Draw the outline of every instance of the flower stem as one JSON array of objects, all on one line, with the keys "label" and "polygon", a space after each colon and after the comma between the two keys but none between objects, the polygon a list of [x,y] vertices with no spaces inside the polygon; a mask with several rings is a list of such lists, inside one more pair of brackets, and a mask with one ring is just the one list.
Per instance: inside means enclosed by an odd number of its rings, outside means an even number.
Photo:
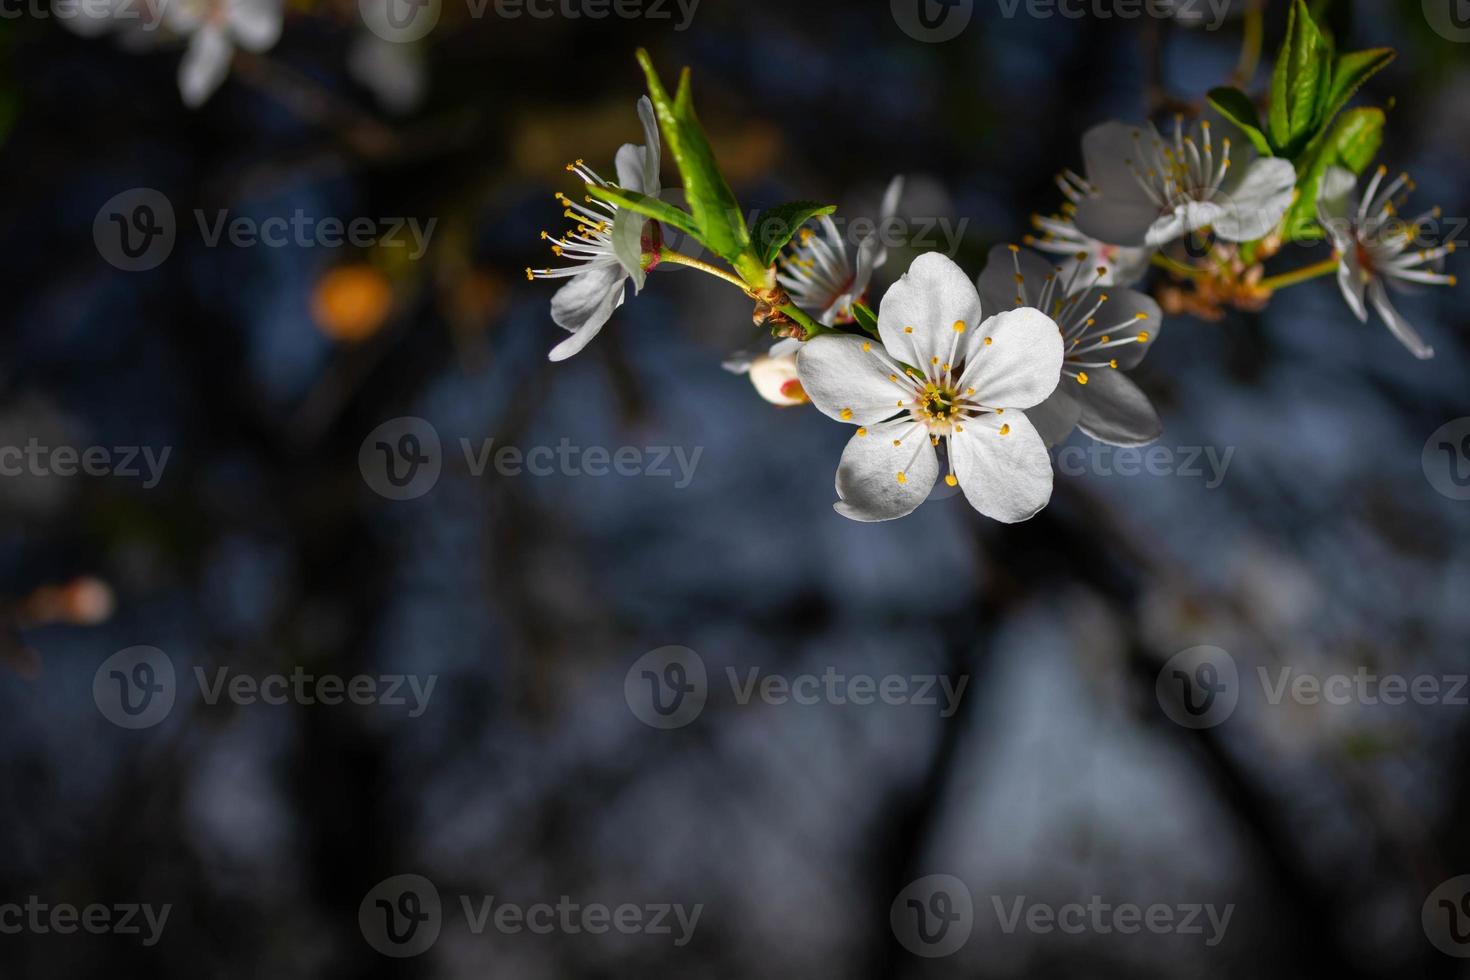
[{"label": "flower stem", "polygon": [[1339,265],[1338,257],[1335,253],[1332,257],[1323,261],[1291,272],[1285,273],[1262,280],[1258,285],[1263,290],[1274,291],[1334,273]]},{"label": "flower stem", "polygon": [[1248,86],[1255,75],[1260,62],[1264,36],[1263,0],[1248,0],[1244,18],[1244,34],[1241,53],[1233,78],[1240,87]]},{"label": "flower stem", "polygon": [[1155,253],[1151,258],[1151,264],[1164,269],[1177,276],[1190,279],[1197,279],[1204,274],[1204,270],[1198,269],[1180,262],[1162,253]]},{"label": "flower stem", "polygon": [[829,328],[818,323],[794,303],[789,303],[776,308],[779,312],[785,315],[802,327],[806,335],[806,339],[825,333],[836,332]]},{"label": "flower stem", "polygon": [[751,292],[750,287],[743,281],[734,275],[702,261],[667,248],[661,248],[658,254],[659,261],[681,265],[699,270],[731,283],[749,296]]}]

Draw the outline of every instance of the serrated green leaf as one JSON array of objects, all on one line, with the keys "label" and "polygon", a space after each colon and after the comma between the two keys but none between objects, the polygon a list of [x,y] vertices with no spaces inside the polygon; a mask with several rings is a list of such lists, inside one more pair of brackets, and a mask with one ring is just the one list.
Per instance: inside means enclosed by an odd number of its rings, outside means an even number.
[{"label": "serrated green leaf", "polygon": [[1332,78],[1332,51],[1330,43],[1317,26],[1303,0],[1294,0],[1289,16],[1287,36],[1278,55],[1274,72],[1268,118],[1268,135],[1276,155],[1295,160],[1326,122],[1323,115]]},{"label": "serrated green leaf", "polygon": [[587,190],[591,196],[668,225],[689,235],[698,237],[698,227],[692,215],[660,200],[639,193],[608,185],[588,185]]},{"label": "serrated green leaf", "polygon": [[812,218],[832,214],[836,209],[836,205],[823,205],[807,201],[796,201],[763,211],[755,218],[753,225],[756,254],[764,265],[771,265],[785,246],[803,225]]},{"label": "serrated green leaf", "polygon": [[1208,94],[1209,103],[1224,117],[1244,133],[1258,152],[1266,156],[1273,155],[1273,150],[1261,126],[1256,106],[1246,94],[1238,89],[1227,87],[1212,89]]},{"label": "serrated green leaf", "polygon": [[678,167],[697,230],[693,233],[713,252],[738,266],[750,241],[742,210],[720,169],[693,107],[689,72],[686,68],[681,75],[676,98],[670,99],[646,51],[640,49],[637,56],[648,82],[650,96],[664,139],[669,146]]},{"label": "serrated green leaf", "polygon": [[1387,66],[1396,56],[1396,52],[1388,47],[1346,53],[1337,58],[1333,66],[1331,83],[1327,94],[1323,120],[1324,126],[1333,119],[1367,80]]},{"label": "serrated green leaf", "polygon": [[1370,165],[1381,147],[1386,116],[1382,110],[1374,107],[1365,107],[1347,111],[1340,116],[1325,138],[1317,141],[1304,157],[1297,186],[1298,194],[1284,222],[1285,241],[1315,240],[1324,236],[1318,223],[1317,200],[1323,178],[1329,167],[1340,166],[1360,175]]},{"label": "serrated green leaf", "polygon": [[851,308],[854,318],[858,325],[865,331],[877,335],[877,318],[873,310],[865,304],[860,302],[853,302]]}]

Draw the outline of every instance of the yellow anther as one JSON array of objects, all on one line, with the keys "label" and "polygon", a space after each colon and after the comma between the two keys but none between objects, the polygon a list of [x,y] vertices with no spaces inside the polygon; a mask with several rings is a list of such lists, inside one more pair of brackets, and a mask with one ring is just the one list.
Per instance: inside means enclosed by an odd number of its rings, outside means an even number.
[{"label": "yellow anther", "polygon": [[953,330],[957,333],[964,333],[966,329],[966,323],[962,320],[957,320],[953,325]]},{"label": "yellow anther", "polygon": [[899,471],[896,475],[897,481],[900,484],[906,484],[906,476],[903,471]]},{"label": "yellow anther", "polygon": [[868,430],[864,427],[859,427],[856,431],[856,435],[860,437],[864,437],[868,434]]},{"label": "yellow anther", "polygon": [[998,433],[1003,436],[1008,435],[1010,431],[1010,426],[1007,424],[1003,424]]},{"label": "yellow anther", "polygon": [[862,344],[862,348],[863,352],[868,352],[871,350],[871,346],[870,342],[864,341]]},{"label": "yellow anther", "polygon": [[993,342],[993,338],[989,337],[985,337],[984,342],[985,346],[991,346]]},{"label": "yellow anther", "polygon": [[1148,341],[1151,335],[1146,331],[1142,331],[1137,336],[1137,342],[1144,343]]},{"label": "yellow anther", "polygon": [[908,326],[903,329],[906,334],[911,334],[914,332],[914,328],[912,326]]},{"label": "yellow anther", "polygon": [[1111,359],[1109,363],[1110,367],[1114,369],[1118,368],[1118,363],[1116,359]]},{"label": "yellow anther", "polygon": [[1084,385],[1088,384],[1088,375],[1084,372],[1080,372],[1077,376],[1077,380],[1079,384]]},{"label": "yellow anther", "polygon": [[534,281],[535,277],[531,268],[527,267],[525,271],[528,281]]},{"label": "yellow anther", "polygon": [[1020,249],[1016,244],[1009,244],[1008,249],[1013,253],[1019,253]]},{"label": "yellow anther", "polygon": [[850,420],[853,416],[853,411],[849,408],[843,408],[840,413],[840,418],[844,421]]},{"label": "yellow anther", "polygon": [[1100,337],[1100,342],[1107,343],[1111,340],[1109,335],[1104,335]]},{"label": "yellow anther", "polygon": [[946,484],[951,487],[957,486],[958,482],[956,477],[952,474],[948,474],[945,478]]}]

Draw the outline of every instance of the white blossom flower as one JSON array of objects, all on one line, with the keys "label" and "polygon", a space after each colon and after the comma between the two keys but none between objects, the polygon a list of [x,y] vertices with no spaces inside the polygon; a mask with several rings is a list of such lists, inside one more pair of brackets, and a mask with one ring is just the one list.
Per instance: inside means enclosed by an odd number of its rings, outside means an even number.
[{"label": "white blossom flower", "polygon": [[909,514],[925,500],[939,476],[938,445],[944,440],[951,470],[945,482],[959,486],[972,506],[992,519],[1014,524],[1034,516],[1051,498],[1053,474],[1046,446],[1023,410],[1041,403],[1056,388],[1062,363],[1061,335],[1055,322],[1035,308],[1014,309],[983,320],[981,302],[972,281],[945,255],[930,252],[918,257],[905,275],[884,294],[877,319],[881,343],[850,335],[820,334],[804,344],[797,359],[802,386],[817,408],[829,417],[860,426],[843,453],[836,476],[837,511],[848,518],[868,522],[890,520]]},{"label": "white blossom flower", "polygon": [[[552,253],[573,263],[566,267],[526,270],[528,279],[570,279],[551,299],[552,320],[573,334],[550,351],[550,360],[562,361],[581,351],[597,335],[614,311],[624,303],[626,281],[632,278],[636,292],[641,290],[647,274],[641,265],[642,235],[645,217],[587,195],[580,204],[558,192],[557,199],[565,208],[565,216],[578,223],[560,239],[543,232],[541,238],[552,241]],[[645,96],[636,104],[646,137],[646,145],[624,144],[614,157],[619,188],[656,198],[660,193],[661,144],[651,101]],[[580,159],[566,167],[590,186],[611,186]]]},{"label": "white blossom flower", "polygon": [[1318,206],[1320,220],[1339,256],[1338,283],[1348,305],[1362,323],[1368,320],[1368,304],[1373,306],[1395,337],[1419,359],[1433,358],[1434,351],[1393,307],[1386,288],[1403,289],[1405,284],[1456,285],[1457,277],[1442,273],[1443,258],[1457,249],[1452,241],[1431,249],[1410,250],[1428,222],[1438,219],[1440,211],[1437,207],[1410,221],[1398,216],[1405,198],[1394,196],[1414,190],[1414,185],[1406,173],[1382,188],[1387,169],[1379,167],[1360,202],[1356,190],[1357,178],[1347,169],[1332,167],[1324,177]]},{"label": "white blossom flower", "polygon": [[1217,154],[1208,120],[1194,125],[1188,133],[1180,117],[1172,141],[1166,141],[1151,123],[1140,126],[1111,121],[1091,129],[1083,139],[1087,183],[1092,192],[1078,203],[1075,224],[1085,235],[1126,246],[1160,247],[1191,232],[1210,227],[1224,241],[1245,242],[1265,237],[1278,225],[1292,201],[1297,174],[1289,161],[1278,158],[1254,158],[1253,150],[1233,157],[1229,138],[1222,140]]},{"label": "white blossom flower", "polygon": [[1162,434],[1162,423],[1146,394],[1122,372],[1137,367],[1157,337],[1162,323],[1161,309],[1151,297],[1131,289],[1101,286],[1102,267],[1086,273],[1079,254],[1070,269],[1050,266],[1040,255],[1011,246],[995,246],[977,285],[985,308],[1036,307],[1054,319],[1061,332],[1065,350],[1059,385],[1046,401],[1026,412],[1048,446],[1063,442],[1075,427],[1097,441],[1126,448],[1149,444]]},{"label": "white blossom flower", "polygon": [[[1038,250],[1063,256],[1062,265],[1069,273],[1072,265],[1080,264],[1087,268],[1105,270],[1097,285],[1133,285],[1143,278],[1147,272],[1155,250],[1147,247],[1128,247],[1103,242],[1082,233],[1076,226],[1074,218],[1077,206],[1093,190],[1084,179],[1070,169],[1057,176],[1057,184],[1067,199],[1059,214],[1048,216],[1032,215],[1032,223],[1040,235],[1024,237],[1024,243]],[[1079,253],[1085,253],[1085,258],[1079,258]]]},{"label": "white blossom flower", "polygon": [[886,264],[887,250],[882,240],[884,227],[896,213],[904,182],[902,175],[892,179],[884,195],[877,228],[857,244],[855,257],[850,254],[842,234],[829,216],[819,218],[823,234],[818,236],[811,228],[803,228],[793,240],[790,250],[778,262],[778,281],[798,307],[809,312],[823,325],[853,322],[852,303],[864,300],[874,271]]},{"label": "white blossom flower", "polygon": [[810,401],[801,386],[797,368],[797,354],[803,343],[793,338],[787,338],[778,341],[764,354],[738,354],[726,360],[722,365],[728,372],[748,375],[759,396],[773,405],[788,407],[806,404]]},{"label": "white blossom flower", "polygon": [[190,39],[179,68],[178,83],[184,103],[192,108],[202,105],[217,89],[227,75],[236,45],[249,51],[265,51],[276,43],[281,33],[283,14],[281,0],[168,0],[162,4],[164,20],[171,31]]}]

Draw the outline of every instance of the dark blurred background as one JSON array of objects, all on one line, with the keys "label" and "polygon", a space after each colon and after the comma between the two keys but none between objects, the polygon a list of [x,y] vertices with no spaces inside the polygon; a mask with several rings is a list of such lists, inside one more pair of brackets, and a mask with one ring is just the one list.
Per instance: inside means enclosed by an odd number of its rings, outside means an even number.
[{"label": "dark blurred background", "polygon": [[[1222,477],[1118,473],[1108,462],[1060,474],[1051,506],[1027,525],[1000,527],[948,495],[896,524],[860,526],[831,512],[833,473],[848,431],[809,409],[775,409],[720,361],[760,342],[744,297],[697,272],[656,273],[581,356],[552,366],[551,284],[525,282],[523,267],[549,261],[538,232],[566,226],[552,192],[580,190],[563,166],[579,156],[608,177],[618,144],[638,140],[636,47],[647,47],[666,78],[692,65],[699,113],[746,207],[812,197],[870,216],[891,174],[909,177],[901,215],[964,230],[953,254],[969,270],[1059,202],[1053,174],[1080,164],[1079,138],[1090,124],[1200,101],[1236,67],[1243,27],[1234,16],[1215,31],[1160,17],[1036,17],[982,0],[957,38],[934,44],[906,33],[888,2],[702,0],[691,18],[509,18],[446,0],[438,26],[418,44],[379,43],[346,0],[291,0],[278,45],[236,58],[229,78],[199,110],[184,107],[176,83],[181,48],[77,31],[43,4],[9,8],[0,31],[0,220],[8,298],[0,342],[0,445],[169,451],[159,477],[21,472],[0,478],[0,569],[7,637],[0,675],[0,903],[172,907],[158,938],[25,928],[0,932],[0,977],[1457,977],[1470,943],[1435,933],[1431,892],[1470,870],[1470,709],[1458,704],[1270,703],[1256,671],[1453,678],[1470,668],[1470,504],[1435,491],[1420,460],[1432,432],[1470,413],[1463,293],[1437,289],[1404,304],[1439,356],[1416,363],[1377,322],[1357,324],[1328,278],[1280,293],[1265,314],[1171,320],[1136,377],[1162,411],[1170,453],[1232,453]],[[1361,97],[1391,107],[1383,159],[1419,180],[1415,204],[1470,208],[1470,48],[1436,32],[1420,3],[1337,2],[1322,11],[1343,49],[1392,44],[1401,56]],[[436,221],[428,248],[207,245],[196,212]],[[459,901],[703,906],[693,935],[473,930]],[[195,673],[434,677],[427,706],[234,703],[202,696]],[[843,675],[968,678],[956,711],[909,704],[740,702],[726,674],[791,677]],[[460,445],[673,448],[698,461],[691,478],[639,476],[474,472]],[[1233,907],[1225,934],[1005,929],[999,905],[1089,903]],[[1239,707],[1221,723],[1196,729],[1171,722],[1155,684],[1168,658],[1202,644],[1227,650],[1239,672]],[[138,187],[160,191],[177,215],[177,242],[156,269],[126,272],[107,259],[93,231],[104,202]],[[442,933],[421,956],[390,958],[374,949],[358,911],[382,881],[423,875],[443,899]],[[973,931],[950,956],[915,957],[889,911],[909,883],[936,873],[957,878],[973,897]],[[681,728],[653,728],[635,710],[639,657],[670,644],[694,650],[709,673],[705,710]],[[162,651],[176,671],[171,711],[136,729],[107,707],[111,656],[139,645]],[[407,500],[386,497],[370,432],[421,418],[443,444],[438,482]],[[1285,3],[1266,4],[1267,60],[1284,30]],[[895,247],[879,283],[901,274],[922,244]],[[1293,245],[1280,267],[1322,258]]]}]

